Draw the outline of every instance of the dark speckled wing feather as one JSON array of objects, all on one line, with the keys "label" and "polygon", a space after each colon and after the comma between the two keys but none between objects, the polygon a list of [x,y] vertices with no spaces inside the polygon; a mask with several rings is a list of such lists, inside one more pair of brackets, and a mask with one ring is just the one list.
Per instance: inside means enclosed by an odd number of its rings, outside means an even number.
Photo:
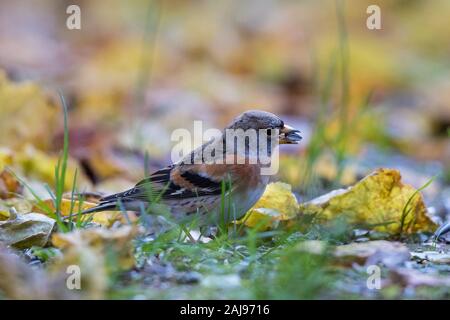
[{"label": "dark speckled wing feather", "polygon": [[175,183],[170,179],[172,170],[176,167],[170,166],[157,171],[150,176],[140,181],[135,187],[123,192],[115,194],[105,197],[100,200],[100,205],[113,202],[121,201],[125,203],[129,201],[151,201],[156,198],[163,200],[183,199],[194,198],[203,196],[220,195],[222,191],[222,181],[214,181],[197,173],[193,170],[187,170],[179,174],[181,178],[194,187],[189,189]]}]

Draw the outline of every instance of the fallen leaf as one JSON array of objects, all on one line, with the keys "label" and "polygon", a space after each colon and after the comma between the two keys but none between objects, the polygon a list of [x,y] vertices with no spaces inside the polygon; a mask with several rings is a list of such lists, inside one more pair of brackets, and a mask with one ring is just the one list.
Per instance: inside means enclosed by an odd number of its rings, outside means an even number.
[{"label": "fallen leaf", "polygon": [[[61,205],[60,209],[61,215],[66,217],[71,214],[76,215],[79,211],[83,211],[96,206],[98,204],[91,202],[74,200],[73,202],[69,199],[62,198]],[[120,221],[124,224],[128,222],[122,213],[118,211],[106,211],[102,212],[97,212],[92,215],[92,221],[107,227],[110,227],[115,221]],[[46,208],[49,208],[52,212],[56,211],[53,199],[45,199],[40,203],[36,203],[32,209],[33,212],[38,212],[46,215],[48,214]],[[127,213],[129,221],[136,221],[136,216],[132,213]],[[73,220],[76,221],[77,216],[73,216]],[[82,218],[84,219],[89,216],[83,215]]]},{"label": "fallen leaf", "polygon": [[301,241],[296,247],[298,250],[318,255],[322,255],[327,253],[333,256],[336,264],[348,267],[352,266],[353,264],[366,265],[373,265],[382,264],[389,268],[393,268],[402,264],[410,259],[410,253],[408,248],[403,244],[399,242],[392,242],[381,240],[369,241],[362,243],[351,243],[343,245],[333,246],[329,246],[325,241],[313,240]]},{"label": "fallen leaf", "polygon": [[5,199],[14,197],[23,193],[23,185],[16,178],[13,174],[6,170],[2,170],[4,171],[0,171],[0,199]]},{"label": "fallen leaf", "polygon": [[126,163],[121,162],[117,155],[110,151],[106,150],[102,150],[99,148],[94,149],[89,156],[89,164],[96,175],[98,179],[102,181],[108,178],[124,175],[127,173]]},{"label": "fallen leaf", "polygon": [[414,269],[404,268],[397,268],[390,271],[390,276],[392,283],[415,288],[418,287],[438,287],[443,286],[450,287],[450,277],[446,277],[433,274],[426,274]]},{"label": "fallen leaf", "polygon": [[[335,190],[327,194],[300,205],[300,211],[305,214],[315,214],[319,219],[330,220],[340,216],[345,216],[350,224],[361,224],[370,227],[378,231],[393,234],[403,232],[408,234],[422,231],[433,232],[437,226],[428,216],[426,207],[421,194],[412,187],[402,183],[400,174],[397,170],[387,169],[380,169],[363,179],[353,186],[346,189]],[[408,205],[408,200],[414,196]]]},{"label": "fallen leaf", "polygon": [[[40,180],[44,181],[50,185],[55,185],[55,168],[58,162],[58,157],[50,155],[44,152],[39,150],[32,145],[27,144],[14,155],[14,165],[22,169],[24,175],[34,177]],[[73,183],[75,172],[78,171],[77,180],[77,187],[81,188],[89,186],[87,179],[82,173],[83,171],[79,169],[75,159],[69,158],[66,171],[66,175],[64,187],[67,190],[71,190]]]},{"label": "fallen leaf", "polygon": [[410,253],[408,248],[403,244],[399,242],[393,242],[381,240],[374,241],[370,241],[361,243],[352,243],[335,247],[334,255],[340,262],[347,263],[357,263],[361,265],[373,265],[382,264],[390,268],[401,264],[410,259]]},{"label": "fallen leaf", "polygon": [[13,210],[18,213],[20,214],[24,214],[31,213],[32,211],[32,206],[33,208],[31,201],[23,198],[9,198],[11,199],[1,200],[0,198],[0,220],[6,220],[8,219],[10,215],[10,211]]},{"label": "fallen leaf", "polygon": [[3,221],[8,219],[10,215],[9,213],[9,209],[6,205],[1,202],[0,203],[0,221]]},{"label": "fallen leaf", "polygon": [[46,245],[53,230],[55,225],[55,220],[38,213],[31,213],[23,215],[10,212],[10,216],[8,220],[4,221],[0,221],[0,242],[7,245],[20,249],[29,248],[33,246],[38,246],[42,247]]},{"label": "fallen leaf", "polygon": [[0,172],[4,170],[7,165],[11,165],[13,162],[13,152],[11,149],[4,147],[0,147]]},{"label": "fallen leaf", "polygon": [[280,222],[289,220],[296,216],[298,212],[298,204],[295,195],[291,192],[291,185],[280,182],[268,184],[262,196],[258,201],[246,214],[240,221],[244,221],[245,225],[249,227],[257,227],[263,230],[265,230],[276,227]]},{"label": "fallen leaf", "polygon": [[1,130],[0,139],[0,145],[12,147],[15,150],[27,143],[31,143],[42,150],[47,150],[51,145],[52,136],[48,133],[54,131],[58,125],[60,109],[53,104],[42,88],[31,82],[27,82],[15,83],[8,80],[4,72],[0,70],[0,126]]},{"label": "fallen leaf", "polygon": [[[17,190],[26,194],[28,191],[26,187],[25,190],[13,184],[19,182],[11,171],[20,176],[30,185],[33,181],[38,180],[41,184],[44,182],[51,186],[55,186],[55,168],[58,162],[58,156],[40,150],[33,145],[25,142],[21,146],[16,148],[14,152],[7,148],[0,148],[0,174],[5,169],[5,174],[9,174],[11,177],[0,178],[0,198],[2,198],[2,191],[1,180],[7,179],[8,187],[12,189],[17,188]],[[77,185],[78,189],[91,188],[91,184],[88,179],[79,166],[76,160],[69,156],[66,172],[66,177],[64,187],[67,191],[72,189],[75,173],[77,170]]]}]

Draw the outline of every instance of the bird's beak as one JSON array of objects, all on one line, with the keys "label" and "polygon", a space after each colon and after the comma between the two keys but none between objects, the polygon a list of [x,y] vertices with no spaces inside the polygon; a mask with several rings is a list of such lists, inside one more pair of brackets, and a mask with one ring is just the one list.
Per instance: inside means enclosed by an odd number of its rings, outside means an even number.
[{"label": "bird's beak", "polygon": [[284,125],[282,129],[280,129],[279,142],[279,144],[297,144],[302,138],[300,135],[300,131],[293,128],[287,125]]}]

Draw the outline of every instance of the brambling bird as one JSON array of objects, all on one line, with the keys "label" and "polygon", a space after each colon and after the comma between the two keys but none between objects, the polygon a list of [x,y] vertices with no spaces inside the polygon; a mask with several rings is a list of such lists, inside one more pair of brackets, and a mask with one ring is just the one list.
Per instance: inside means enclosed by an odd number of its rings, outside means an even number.
[{"label": "brambling bird", "polygon": [[[201,225],[213,225],[218,223],[221,215],[226,212],[225,222],[236,220],[243,216],[257,201],[262,195],[269,180],[269,175],[262,174],[262,168],[269,164],[277,144],[295,144],[302,139],[299,131],[287,125],[277,116],[269,112],[253,110],[240,115],[216,137],[196,149],[179,161],[155,172],[138,183],[132,188],[126,191],[101,198],[98,205],[83,212],[88,213],[107,210],[124,210],[141,212],[145,210],[151,213],[152,202],[158,202],[167,205],[171,216],[178,222],[198,218]],[[235,141],[243,137],[244,143],[239,146]]]}]

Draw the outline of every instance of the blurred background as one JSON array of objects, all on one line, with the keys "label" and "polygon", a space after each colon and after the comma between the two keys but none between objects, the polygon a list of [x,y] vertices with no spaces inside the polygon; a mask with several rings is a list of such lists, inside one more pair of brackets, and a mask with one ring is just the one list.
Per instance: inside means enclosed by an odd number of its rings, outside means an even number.
[{"label": "blurred background", "polygon": [[[222,127],[243,111],[257,108],[275,113],[302,131],[304,138],[300,145],[283,148],[280,172],[274,179],[289,182],[302,201],[336,187],[350,184],[379,167],[399,168],[407,182],[419,187],[436,174],[439,180],[424,192],[442,219],[450,210],[450,144],[449,140],[450,112],[450,2],[446,0],[348,1],[280,1],[268,0],[222,1],[47,1],[32,2],[20,0],[0,2],[0,154],[2,161],[22,173],[34,187],[46,194],[42,182],[53,184],[55,163],[62,147],[63,115],[58,93],[62,92],[69,105],[70,158],[67,188],[71,186],[74,172],[78,168],[78,185],[81,191],[115,192],[131,186],[147,172],[167,164],[174,144],[169,137],[175,128],[191,129],[195,120],[204,120],[204,127]],[[366,27],[367,7],[373,3],[381,8],[381,30],[370,30]],[[68,30],[66,8],[74,3],[81,8],[81,30]]]}]

